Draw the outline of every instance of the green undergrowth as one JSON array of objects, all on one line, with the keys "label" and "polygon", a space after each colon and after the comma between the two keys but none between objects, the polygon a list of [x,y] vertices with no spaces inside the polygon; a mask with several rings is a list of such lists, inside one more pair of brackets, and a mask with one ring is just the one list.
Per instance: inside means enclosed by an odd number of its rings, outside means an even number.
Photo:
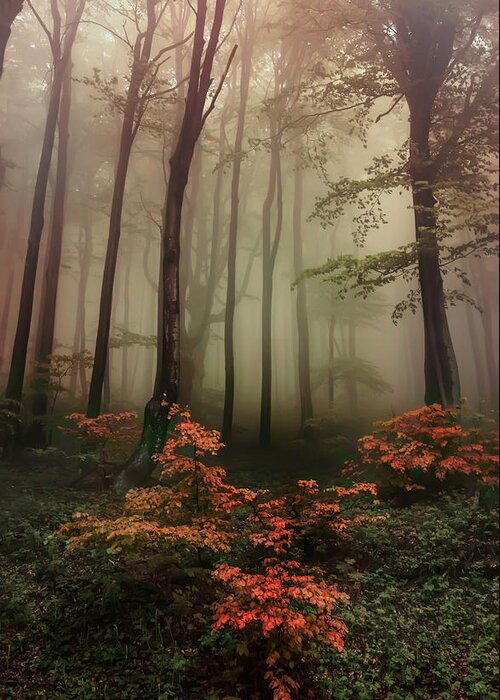
[{"label": "green undergrowth", "polygon": [[[166,568],[162,561],[154,574],[137,564],[134,576],[107,552],[81,550],[69,554],[50,534],[76,510],[113,511],[117,502],[107,494],[94,495],[65,486],[64,474],[58,467],[0,467],[0,699],[95,700],[217,700],[269,700],[255,685],[238,685],[246,655],[231,634],[215,635],[210,631],[211,613],[202,571]],[[324,655],[316,671],[316,700],[494,700],[497,696],[497,511],[486,512],[471,497],[457,496],[397,509],[383,503],[377,513],[383,517],[359,528],[347,552],[316,551],[314,562],[337,578],[337,585],[352,596],[347,616],[349,631],[344,654]]]}]

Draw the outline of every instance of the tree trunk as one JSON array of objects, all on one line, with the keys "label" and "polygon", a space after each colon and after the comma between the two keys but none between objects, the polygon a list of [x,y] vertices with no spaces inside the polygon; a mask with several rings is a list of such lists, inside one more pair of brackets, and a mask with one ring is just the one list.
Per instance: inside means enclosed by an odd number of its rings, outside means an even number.
[{"label": "tree trunk", "polygon": [[487,383],[484,370],[484,362],[482,350],[478,335],[473,309],[469,303],[465,300],[465,312],[467,325],[475,371],[478,400],[478,408],[481,409],[481,405],[484,401],[487,394]]},{"label": "tree trunk", "polygon": [[121,230],[121,223],[125,190],[128,168],[133,141],[132,137],[133,119],[135,108],[134,104],[124,120],[118,164],[116,174],[113,194],[107,247],[100,300],[99,317],[94,357],[94,361],[88,401],[87,416],[93,418],[99,415],[101,408],[102,393],[107,362],[111,317],[113,305],[113,292]]},{"label": "tree trunk", "polygon": [[[131,269],[132,262],[130,250],[127,256],[126,267],[124,277],[123,296],[124,308],[123,327],[125,332],[129,332],[130,318],[130,291]],[[124,344],[122,348],[122,369],[121,392],[121,401],[123,405],[129,398],[129,351],[130,349],[128,344]]]},{"label": "tree trunk", "polygon": [[[357,417],[359,408],[358,393],[358,385],[356,376],[353,375],[348,382],[348,401],[351,417]],[[348,329],[348,357],[353,361],[351,365],[354,369],[354,363],[357,351],[356,348],[356,324],[355,319],[351,317],[349,320]]]},{"label": "tree trunk", "polygon": [[491,306],[492,290],[488,287],[487,282],[484,276],[480,275],[478,281],[480,290],[482,311],[481,318],[484,337],[484,342],[486,361],[486,368],[488,376],[489,392],[489,401],[492,408],[497,410],[498,406],[499,387],[498,376],[498,354],[497,349],[498,345],[494,338],[493,321],[494,313]]},{"label": "tree trunk", "polygon": [[15,267],[13,264],[9,271],[5,292],[4,302],[2,307],[2,311],[0,319],[0,338],[2,338],[2,356],[0,356],[0,370],[2,369],[4,360],[3,353],[6,349],[5,345],[6,343],[8,327],[14,283],[14,277]]},{"label": "tree trunk", "polygon": [[[309,328],[307,313],[307,294],[305,282],[301,281],[297,287],[296,313],[298,340],[298,369],[301,412],[301,422],[300,429],[301,433],[306,422],[313,417],[313,410],[310,374],[310,351]],[[304,269],[302,235],[303,176],[300,163],[300,159],[298,156],[294,176],[293,238],[294,260],[294,274],[296,279],[301,275]]]},{"label": "tree trunk", "polygon": [[134,48],[130,82],[127,94],[121,132],[119,154],[115,177],[111,209],[107,248],[100,299],[99,318],[94,357],[94,361],[88,401],[87,417],[96,418],[100,413],[103,387],[107,362],[114,284],[121,231],[122,216],[125,190],[132,148],[142,115],[140,111],[140,92],[147,70],[151,55],[152,43],[156,27],[155,0],[148,0],[147,6],[148,16],[147,30],[138,34]]},{"label": "tree trunk", "polygon": [[[72,71],[71,61],[69,61],[64,76],[60,109],[58,135],[58,151],[53,210],[52,225],[47,246],[45,273],[43,281],[39,314],[37,339],[35,353],[35,359],[37,363],[47,364],[53,349],[58,287],[63,235],[68,173],[68,158],[69,130],[71,106]],[[43,416],[47,413],[48,395],[43,391],[35,396],[33,404],[33,416]],[[42,373],[48,375],[47,370]]]},{"label": "tree trunk", "polygon": [[[73,350],[74,354],[86,352],[86,295],[92,255],[92,232],[87,208],[85,208],[83,225],[80,230],[78,247],[79,267],[79,279],[77,299],[77,304],[73,345]],[[82,364],[75,371],[71,377],[70,388],[71,395],[76,397],[77,382],[79,377],[82,400],[85,400],[87,393],[87,378],[86,369]]]},{"label": "tree trunk", "polygon": [[[268,191],[263,207],[263,265],[262,269],[263,279],[262,306],[262,345],[261,354],[262,368],[260,430],[259,441],[261,446],[269,446],[271,441],[272,401],[272,310],[273,300],[274,270],[278,244],[281,233],[282,217],[280,143],[275,133],[274,125],[271,125],[271,155]],[[272,207],[278,191],[278,203],[277,210],[278,222],[274,242],[272,239],[271,230]]]},{"label": "tree trunk", "polygon": [[240,87],[240,101],[237,128],[234,146],[234,157],[231,188],[231,206],[229,230],[227,271],[227,281],[224,340],[225,364],[225,389],[222,434],[224,444],[231,444],[233,435],[233,427],[235,384],[234,329],[234,323],[236,304],[236,266],[240,200],[240,184],[243,153],[244,132],[248,103],[251,72],[252,50],[247,47],[242,56]]},{"label": "tree trunk", "polygon": [[410,139],[411,143],[410,166],[416,238],[419,245],[418,258],[419,278],[422,301],[425,345],[425,401],[427,405],[436,403],[446,406],[457,406],[460,399],[460,385],[458,367],[447,319],[443,284],[439,261],[439,250],[436,232],[437,221],[436,202],[433,191],[433,177],[430,161],[429,137],[431,124],[431,114],[432,102],[425,99],[425,93],[421,90],[410,103]]},{"label": "tree trunk", "polygon": [[212,82],[212,68],[219,41],[226,0],[216,0],[213,21],[205,52],[204,36],[207,13],[207,0],[198,0],[188,89],[183,119],[176,145],[170,160],[170,176],[168,184],[163,226],[158,318],[157,365],[153,397],[146,408],[143,433],[137,449],[118,477],[115,485],[118,491],[141,483],[154,468],[151,458],[154,453],[162,450],[166,437],[169,409],[172,403],[177,403],[179,395],[180,361],[180,289],[179,276],[180,242],[182,207],[195,147],[211,108],[204,112],[206,99]]},{"label": "tree trunk", "polygon": [[[21,401],[28,344],[33,308],[35,286],[41,238],[43,232],[45,203],[53,151],[63,81],[66,67],[76,35],[86,0],[80,0],[79,6],[73,9],[71,22],[68,30],[65,34],[62,53],[54,54],[54,73],[51,88],[49,104],[41,153],[33,200],[31,223],[28,239],[17,326],[6,393],[6,397],[17,401]],[[57,32],[60,37],[60,18],[57,14],[53,21],[58,23]]]},{"label": "tree trunk", "polygon": [[116,491],[124,492],[144,482],[156,465],[150,461],[152,455],[162,452],[166,440],[169,423],[169,414],[170,404],[165,403],[166,397],[161,395],[151,399],[146,406],[144,415],[143,432],[138,446],[124,469],[117,476],[114,486]]},{"label": "tree trunk", "polygon": [[335,359],[335,346],[334,342],[335,338],[335,317],[333,316],[328,319],[328,405],[330,410],[333,410],[334,406],[335,392],[334,365]]},{"label": "tree trunk", "polygon": [[44,210],[58,115],[62,84],[62,78],[60,66],[54,68],[54,76],[51,92],[41,156],[35,188],[30,229],[27,246],[18,320],[12,355],[11,365],[6,393],[6,397],[17,401],[21,400],[26,362],[27,349],[32,316],[35,285],[41,239],[44,226]]}]

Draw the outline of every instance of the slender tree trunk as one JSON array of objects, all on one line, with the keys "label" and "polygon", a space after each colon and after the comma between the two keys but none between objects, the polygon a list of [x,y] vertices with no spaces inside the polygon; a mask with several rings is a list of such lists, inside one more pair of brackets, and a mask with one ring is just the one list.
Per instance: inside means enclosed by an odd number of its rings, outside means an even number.
[{"label": "slender tree trunk", "polygon": [[[80,0],[78,6],[72,4],[71,22],[65,35],[62,52],[57,55],[54,51],[54,70],[45,129],[34,194],[30,229],[28,239],[17,326],[6,393],[6,397],[17,401],[21,400],[26,362],[27,350],[33,310],[34,294],[41,238],[43,233],[45,204],[62,89],[66,67],[76,35],[86,0]],[[60,37],[60,17],[55,15],[53,20],[58,23],[58,32]],[[57,46],[61,45],[58,37]]]},{"label": "slender tree trunk", "polygon": [[237,128],[234,146],[234,157],[231,188],[231,206],[229,232],[227,272],[227,281],[224,340],[225,366],[225,390],[222,435],[223,443],[228,444],[232,443],[235,389],[234,323],[236,304],[236,274],[237,248],[240,202],[240,185],[243,154],[244,133],[248,103],[251,72],[252,51],[248,47],[242,56],[240,86],[240,101]]},{"label": "slender tree trunk", "polygon": [[[124,277],[123,295],[124,309],[123,325],[125,332],[129,332],[130,320],[130,292],[131,270],[132,261],[131,256],[131,252],[129,251]],[[128,400],[129,396],[129,354],[130,348],[126,343],[123,347],[122,366],[121,399],[122,403]]]},{"label": "slender tree trunk", "polygon": [[478,398],[478,407],[480,408],[483,401],[487,394],[487,383],[484,370],[484,362],[482,350],[477,331],[473,310],[469,303],[465,300],[465,312],[469,338],[470,340],[475,372]]},{"label": "slender tree trunk", "polygon": [[[108,348],[113,300],[113,292],[121,230],[121,222],[128,167],[133,141],[131,135],[132,123],[128,121],[122,132],[122,138],[113,194],[108,241],[101,292],[98,326],[94,356],[94,363],[90,387],[87,411],[87,417],[97,417],[101,409],[101,401],[108,354]],[[133,121],[133,112],[129,116]]]},{"label": "slender tree trunk", "polygon": [[148,23],[146,31],[139,33],[135,43],[129,88],[127,94],[122,125],[118,160],[115,177],[111,209],[107,248],[100,299],[99,318],[94,357],[94,361],[88,401],[87,416],[93,418],[99,416],[106,369],[115,276],[121,232],[123,206],[129,165],[133,145],[141,117],[140,110],[140,92],[147,70],[151,55],[152,43],[156,27],[155,0],[147,0]]},{"label": "slender tree trunk", "polygon": [[436,403],[446,406],[457,406],[460,399],[460,389],[459,372],[446,314],[444,289],[439,261],[439,248],[436,233],[437,222],[436,205],[433,189],[433,177],[430,165],[429,137],[431,122],[431,104],[422,94],[411,102],[410,136],[411,146],[410,166],[416,235],[419,246],[418,258],[419,278],[423,311],[425,346],[425,401],[428,405]]},{"label": "slender tree trunk", "polygon": [[[352,417],[357,417],[359,408],[358,393],[358,385],[356,377],[354,375],[348,382],[348,400],[350,412]],[[348,356],[353,362],[356,358],[356,331],[357,329],[355,320],[350,317],[348,328]],[[354,361],[351,365],[354,366]]]},{"label": "slender tree trunk", "polygon": [[499,387],[498,376],[498,345],[495,341],[493,327],[493,313],[491,303],[492,291],[487,285],[484,277],[480,276],[478,280],[481,293],[481,303],[483,311],[481,317],[484,338],[484,342],[486,361],[486,366],[489,388],[489,398],[490,404],[494,410],[498,408]]},{"label": "slender tree trunk", "polygon": [[[86,296],[92,258],[92,252],[93,248],[92,241],[92,231],[89,213],[87,209],[84,216],[84,245],[81,258],[80,267],[80,282],[78,294],[78,311],[79,335],[79,352],[83,353],[87,350],[86,338],[87,340],[86,323]],[[79,372],[80,378],[81,394],[83,399],[87,398],[88,387],[87,372],[85,367],[81,363]]]},{"label": "slender tree trunk", "polygon": [[[220,119],[218,162],[212,200],[212,223],[211,236],[205,224],[200,226],[197,249],[197,263],[192,281],[193,300],[189,308],[191,319],[189,333],[186,337],[186,347],[183,351],[183,361],[187,359],[187,372],[183,366],[182,389],[182,401],[191,404],[194,390],[200,396],[204,375],[204,367],[207,347],[209,342],[215,293],[223,271],[219,258],[219,250],[223,229],[223,197],[225,145],[227,141],[225,127],[229,101],[227,100]],[[201,217],[206,220],[204,212]]]},{"label": "slender tree trunk", "polygon": [[[262,368],[260,430],[259,441],[261,446],[269,446],[271,441],[272,401],[272,317],[274,274],[275,263],[282,223],[281,167],[280,156],[280,142],[275,133],[275,128],[272,123],[271,130],[271,154],[268,190],[263,207],[263,265],[262,269],[263,279],[262,308],[262,343],[261,356]],[[278,191],[277,215],[278,220],[274,241],[271,232],[272,208]]]},{"label": "slender tree trunk", "polygon": [[[85,350],[85,301],[88,273],[84,262],[86,255],[86,241],[84,237],[84,226],[80,227],[78,243],[79,275],[79,280],[77,296],[75,325],[72,346],[73,350],[73,354],[77,354]],[[70,395],[76,399],[78,378],[80,372],[79,368],[75,368],[70,377]],[[87,394],[82,393],[82,398]]]},{"label": "slender tree trunk", "polygon": [[[307,421],[313,417],[313,410],[310,374],[310,351],[309,328],[307,313],[307,289],[303,280],[297,285],[296,313],[298,340],[298,367],[301,414],[301,431]],[[296,279],[301,275],[304,269],[302,235],[303,180],[303,174],[300,163],[300,159],[298,156],[294,176],[293,238],[294,258],[294,273]]]},{"label": "slender tree trunk", "polygon": [[9,320],[14,283],[14,277],[15,267],[11,266],[9,272],[5,290],[5,294],[0,321],[0,337],[2,340],[2,355],[0,358],[0,369],[2,368],[4,359],[3,353],[5,350],[5,345],[7,337],[8,325]]},{"label": "slender tree trunk", "polygon": [[178,138],[170,160],[170,175],[167,191],[162,241],[162,251],[159,293],[157,365],[153,397],[146,406],[143,433],[138,447],[115,481],[116,490],[124,490],[143,481],[151,472],[154,467],[151,456],[163,448],[169,421],[169,406],[178,402],[180,370],[180,293],[179,272],[181,220],[184,195],[187,184],[195,147],[211,108],[205,111],[205,104],[212,81],[212,73],[214,58],[218,48],[226,0],[216,0],[213,21],[206,49],[204,36],[207,14],[207,0],[198,0],[190,72],[190,78],[183,119]]},{"label": "slender tree trunk", "polygon": [[[38,328],[35,356],[36,363],[47,364],[53,347],[60,265],[61,257],[67,187],[69,130],[71,106],[72,64],[69,60],[64,76],[60,109],[58,135],[58,151],[53,210],[52,225],[47,246],[45,272],[43,280],[39,313]],[[35,396],[33,404],[33,415],[38,416],[43,416],[47,413],[48,399],[47,393],[43,391]]]},{"label": "slender tree trunk", "polygon": [[38,264],[40,245],[44,224],[44,210],[58,114],[62,83],[62,78],[60,66],[56,66],[51,92],[41,156],[35,188],[30,229],[28,240],[17,327],[15,337],[8,383],[6,393],[6,397],[20,402],[23,386],[29,335],[32,317],[36,276]]},{"label": "slender tree trunk", "polygon": [[333,316],[328,319],[328,405],[330,410],[334,409],[335,390],[334,366],[335,360],[335,317]]}]

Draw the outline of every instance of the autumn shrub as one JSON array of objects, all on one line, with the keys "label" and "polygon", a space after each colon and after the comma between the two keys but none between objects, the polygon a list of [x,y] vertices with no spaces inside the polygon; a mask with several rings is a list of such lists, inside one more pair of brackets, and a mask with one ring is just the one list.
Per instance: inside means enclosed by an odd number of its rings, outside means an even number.
[{"label": "autumn shrub", "polygon": [[104,464],[119,464],[128,456],[140,437],[140,430],[137,420],[137,414],[133,412],[102,414],[96,418],[89,418],[80,413],[72,413],[65,417],[73,425],[70,427],[61,427],[63,432],[77,439],[85,452],[93,450],[99,463]]},{"label": "autumn shrub", "polygon": [[[299,669],[301,657],[326,645],[341,650],[346,629],[336,611],[347,597],[323,579],[320,571],[310,572],[298,560],[303,559],[304,541],[323,541],[344,532],[362,517],[353,512],[353,499],[364,493],[375,494],[372,484],[356,484],[349,488],[336,487],[322,491],[315,481],[299,481],[293,492],[274,498],[268,492],[236,487],[227,482],[225,469],[208,463],[222,448],[219,433],[205,428],[193,420],[189,411],[174,406],[168,418],[175,418],[174,434],[167,442],[162,453],[154,457],[161,469],[161,485],[128,491],[122,511],[112,518],[91,514],[78,514],[58,531],[70,537],[70,550],[93,543],[128,559],[142,562],[161,553],[178,567],[191,569],[192,575],[204,581],[204,599],[211,596],[214,607],[213,630],[231,629],[241,635],[258,663],[264,662],[264,677],[276,700],[295,697],[303,679]],[[211,581],[205,575],[212,572]]]},{"label": "autumn shrub", "polygon": [[301,686],[297,677],[297,668],[313,644],[321,643],[341,652],[344,647],[344,639],[347,629],[337,612],[339,602],[348,600],[336,587],[322,581],[318,583],[313,576],[301,574],[301,563],[294,561],[265,560],[263,573],[253,574],[243,573],[240,568],[221,564],[214,571],[214,578],[222,583],[228,594],[216,607],[214,629],[228,627],[240,634],[244,633],[246,640],[255,645],[257,640],[265,639],[267,669],[265,677],[273,693],[274,700],[288,700],[296,695]]},{"label": "autumn shrub", "polygon": [[397,489],[412,490],[419,489],[435,492],[445,488],[484,484],[489,485],[498,484],[498,430],[491,427],[466,427],[460,423],[458,410],[435,405],[424,407],[378,424],[376,433],[361,438],[358,444],[361,468],[375,473],[381,484]]}]

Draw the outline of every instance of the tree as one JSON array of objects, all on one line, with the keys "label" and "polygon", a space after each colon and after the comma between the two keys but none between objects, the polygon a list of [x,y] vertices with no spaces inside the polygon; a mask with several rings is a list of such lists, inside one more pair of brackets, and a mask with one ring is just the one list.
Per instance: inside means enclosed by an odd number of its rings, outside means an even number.
[{"label": "tree", "polygon": [[[72,80],[72,67],[70,58],[67,64],[63,82],[60,109],[58,132],[58,148],[52,220],[47,248],[36,341],[35,360],[39,367],[44,367],[53,351],[54,334],[58,287],[63,235],[68,172],[68,154]],[[42,392],[35,395],[33,406],[33,415],[42,416],[47,412],[48,398],[46,393]]]},{"label": "tree", "polygon": [[132,148],[148,104],[152,98],[152,89],[164,56],[172,47],[165,47],[152,57],[153,43],[156,30],[167,5],[159,0],[147,0],[146,8],[147,20],[146,28],[142,30],[139,24],[139,2],[135,6],[137,36],[133,47],[128,38],[124,39],[132,53],[132,62],[129,83],[124,105],[118,160],[116,169],[112,199],[107,248],[100,299],[99,318],[94,355],[95,359],[90,386],[87,411],[87,416],[93,418],[99,415],[105,378],[113,298],[113,291],[121,232],[124,197]]},{"label": "tree", "polygon": [[168,425],[169,406],[178,402],[179,393],[180,363],[180,295],[179,270],[181,225],[184,196],[196,143],[222,89],[236,51],[236,46],[231,52],[224,72],[207,107],[206,101],[213,82],[212,73],[215,56],[219,47],[220,36],[227,0],[216,0],[210,33],[205,47],[204,33],[207,25],[208,5],[207,0],[198,0],[189,74],[189,81],[182,122],[170,160],[170,175],[168,183],[162,234],[162,250],[159,292],[157,364],[153,398],[146,405],[143,433],[138,447],[117,480],[117,489],[126,489],[141,482],[152,470],[151,456],[162,449]]},{"label": "tree", "polygon": [[235,137],[231,189],[231,209],[230,213],[225,314],[224,344],[225,360],[225,385],[222,435],[225,443],[230,443],[232,439],[235,387],[234,326],[236,303],[236,265],[240,201],[240,184],[243,155],[244,133],[249,96],[252,67],[252,59],[256,36],[256,16],[257,2],[253,9],[247,1],[245,7],[245,18],[244,29],[240,29],[240,100],[236,133]]},{"label": "tree", "polygon": [[[296,313],[298,344],[298,363],[299,389],[301,412],[301,431],[307,421],[313,417],[313,408],[310,369],[310,356],[309,323],[307,309],[307,292],[304,282],[297,284]],[[299,155],[297,158],[294,176],[293,238],[294,266],[294,273],[297,278],[301,275],[304,268],[303,255],[302,227],[303,205],[303,175],[302,166]]]},{"label": "tree", "polygon": [[4,61],[7,44],[11,34],[11,28],[14,21],[23,8],[23,0],[3,0],[0,9],[0,79],[3,73]]},{"label": "tree", "polygon": [[[274,63],[274,88],[273,99],[268,101],[265,106],[269,122],[269,142],[270,158],[268,188],[262,211],[262,237],[263,245],[262,268],[263,285],[262,298],[262,370],[260,428],[259,441],[261,445],[268,446],[271,441],[272,403],[272,320],[275,266],[283,230],[284,207],[282,162],[283,134],[288,125],[286,119],[287,110],[291,112],[297,101],[297,91],[294,84],[300,81],[302,69],[308,49],[293,34],[282,40],[279,56]],[[276,221],[273,235],[272,228],[272,210],[276,202]],[[294,225],[297,226],[297,210]]]},{"label": "tree", "polygon": [[[498,46],[491,18],[496,9],[492,3],[436,0],[393,0],[386,2],[360,0],[355,3],[357,26],[363,29],[354,33],[363,53],[354,52],[360,62],[369,58],[372,73],[379,81],[378,92],[393,99],[383,116],[387,116],[404,99],[408,108],[410,124],[407,159],[388,168],[389,157],[380,158],[369,171],[365,182],[351,182],[344,177],[318,206],[318,210],[342,199],[356,201],[360,194],[366,194],[372,214],[381,192],[400,187],[409,188],[412,196],[417,244],[357,262],[348,256],[326,264],[320,273],[340,281],[352,280],[352,288],[365,286],[362,293],[392,281],[399,276],[418,277],[424,324],[425,344],[425,401],[429,404],[456,405],[460,397],[459,373],[446,313],[446,295],[443,283],[443,271],[464,256],[486,252],[494,237],[491,206],[485,204],[491,175],[491,150],[498,150],[498,141],[495,137],[498,55]],[[472,245],[445,244],[459,226],[467,226],[476,233]],[[355,75],[350,82],[368,98],[376,89]],[[416,297],[414,293],[408,305],[415,308]]]},{"label": "tree", "polygon": [[53,72],[42,148],[35,187],[22,286],[17,326],[6,393],[6,397],[17,401],[21,400],[26,362],[27,349],[32,317],[35,285],[38,265],[40,244],[44,227],[44,215],[47,190],[64,77],[85,5],[86,0],[67,0],[67,26],[63,27],[62,20],[57,0],[51,0],[52,32],[31,3],[28,3],[41,25],[48,38],[51,50],[53,63]]}]

